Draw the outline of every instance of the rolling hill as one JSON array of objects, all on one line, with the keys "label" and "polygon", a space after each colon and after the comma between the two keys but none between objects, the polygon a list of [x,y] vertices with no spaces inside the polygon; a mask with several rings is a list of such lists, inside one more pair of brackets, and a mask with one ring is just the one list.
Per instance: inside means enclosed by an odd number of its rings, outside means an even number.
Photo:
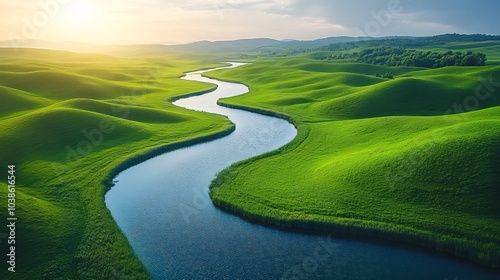
[{"label": "rolling hill", "polygon": [[[485,84],[485,80],[500,81],[500,70],[498,66],[474,67],[450,67],[428,70],[418,68],[377,66],[368,64],[327,61],[317,62],[314,58],[291,58],[263,60],[240,68],[209,73],[212,77],[246,83],[251,90],[248,94],[223,100],[219,103],[232,107],[284,115],[298,127],[299,135],[293,142],[279,151],[239,163],[224,171],[212,182],[210,195],[216,205],[228,211],[253,220],[285,227],[341,232],[379,237],[422,245],[470,259],[487,266],[500,266],[500,208],[496,200],[500,195],[500,89],[497,84]],[[376,78],[375,71],[396,72],[395,80]]]},{"label": "rolling hill", "polygon": [[[0,162],[1,166],[16,165],[16,195],[16,214],[20,221],[17,225],[17,254],[21,256],[17,261],[17,279],[121,279],[128,277],[135,279],[150,279],[149,275],[136,257],[104,204],[104,193],[111,185],[110,176],[128,166],[169,149],[182,146],[186,142],[201,141],[218,133],[229,133],[234,127],[223,117],[185,110],[172,105],[167,101],[176,96],[211,89],[210,85],[187,82],[179,79],[184,71],[220,65],[205,56],[190,56],[172,52],[163,57],[133,58],[122,58],[99,54],[86,54],[61,51],[26,49],[19,50],[1,49],[0,54],[0,124],[2,128],[0,135]],[[8,189],[5,181],[0,181],[0,197],[6,202]],[[6,219],[6,204],[2,204],[0,218]],[[8,244],[0,241],[0,250],[6,253]],[[2,268],[0,278],[8,279],[7,270]],[[1,259],[5,266],[6,254]]]}]

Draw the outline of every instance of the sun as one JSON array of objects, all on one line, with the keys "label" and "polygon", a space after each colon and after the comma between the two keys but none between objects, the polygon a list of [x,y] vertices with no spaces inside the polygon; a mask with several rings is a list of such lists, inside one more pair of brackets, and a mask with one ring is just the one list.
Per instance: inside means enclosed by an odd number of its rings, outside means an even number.
[{"label": "sun", "polygon": [[99,2],[96,0],[72,0],[61,6],[56,18],[54,18],[54,23],[44,31],[58,41],[68,41],[94,43],[99,43],[111,40],[115,34],[111,31],[115,30],[115,22],[110,19],[108,7],[103,1]]},{"label": "sun", "polygon": [[74,1],[64,8],[64,21],[68,24],[77,26],[88,25],[94,23],[98,19],[99,15],[99,10],[96,6],[91,3],[87,1]]}]

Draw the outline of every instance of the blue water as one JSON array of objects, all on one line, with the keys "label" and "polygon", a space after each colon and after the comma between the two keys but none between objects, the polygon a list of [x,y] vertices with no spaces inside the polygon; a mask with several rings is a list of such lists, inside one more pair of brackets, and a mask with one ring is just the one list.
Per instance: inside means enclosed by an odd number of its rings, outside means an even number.
[{"label": "blue water", "polygon": [[[220,139],[167,153],[125,170],[114,179],[119,182],[106,194],[106,203],[116,221],[128,239],[137,255],[155,279],[442,279],[500,279],[500,272],[486,270],[466,261],[415,248],[365,241],[332,235],[318,235],[280,230],[251,223],[215,208],[208,197],[208,187],[215,174],[233,163],[277,148],[291,141],[296,135],[296,129],[286,121],[249,112],[216,106],[216,101],[220,98],[246,93],[248,89],[245,85],[222,82],[202,77],[203,70],[186,74],[184,79],[218,84],[218,90],[204,95],[178,100],[175,104],[186,108],[226,115],[236,126],[236,130],[228,136]],[[237,67],[241,65],[236,63],[231,67]]]}]

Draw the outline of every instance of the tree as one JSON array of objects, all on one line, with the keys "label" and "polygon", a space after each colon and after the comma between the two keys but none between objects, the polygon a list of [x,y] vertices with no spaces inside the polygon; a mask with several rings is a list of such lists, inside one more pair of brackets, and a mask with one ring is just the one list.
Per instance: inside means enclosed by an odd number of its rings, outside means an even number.
[{"label": "tree", "polygon": [[332,55],[330,58],[340,60],[348,58],[358,62],[389,66],[408,66],[415,67],[436,68],[448,66],[481,66],[485,65],[487,57],[482,53],[473,53],[472,51],[468,51],[467,53],[448,51],[442,53],[427,51],[426,52],[413,50],[407,50],[401,47],[389,47],[383,46],[381,47],[368,49],[364,49],[359,52],[355,52],[351,54],[344,54]]}]

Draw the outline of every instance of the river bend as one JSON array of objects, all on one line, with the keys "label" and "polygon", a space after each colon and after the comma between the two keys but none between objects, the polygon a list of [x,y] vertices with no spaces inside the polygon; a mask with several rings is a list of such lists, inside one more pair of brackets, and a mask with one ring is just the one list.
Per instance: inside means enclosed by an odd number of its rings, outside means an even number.
[{"label": "river bend", "polygon": [[[204,77],[200,74],[211,70],[188,72],[183,79],[216,84],[218,88],[210,93],[178,100],[174,104],[185,108],[225,115],[236,125],[235,131],[226,137],[163,154],[121,172],[115,179],[117,183],[106,195],[105,201],[115,220],[128,239],[133,249],[154,279],[441,279],[500,279],[499,274],[479,268],[473,264],[456,258],[418,249],[333,236],[307,234],[299,232],[286,231],[251,223],[215,208],[208,197],[209,184],[217,173],[235,162],[279,148],[292,140],[297,132],[294,126],[284,120],[245,111],[221,107],[216,104],[218,99],[247,93],[246,85],[224,82]],[[238,67],[243,64],[233,63],[231,67]]]}]

